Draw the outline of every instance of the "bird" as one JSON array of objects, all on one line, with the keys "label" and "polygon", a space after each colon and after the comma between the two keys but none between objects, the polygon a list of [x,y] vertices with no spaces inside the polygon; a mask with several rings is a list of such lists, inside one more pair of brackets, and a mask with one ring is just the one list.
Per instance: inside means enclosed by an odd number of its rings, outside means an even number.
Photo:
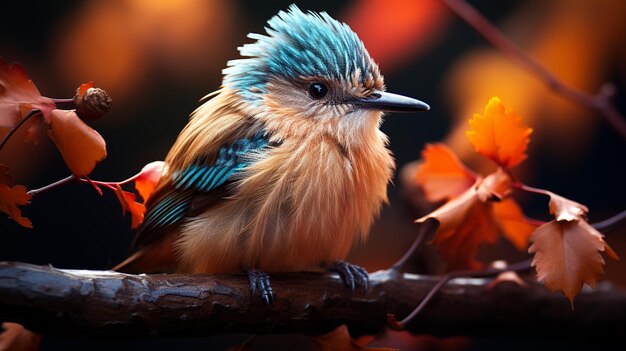
[{"label": "bird", "polygon": [[202,105],[195,110],[166,157],[164,170],[152,196],[147,201],[145,218],[134,239],[129,257],[113,269],[118,271],[147,273],[172,272],[198,274],[247,272],[252,295],[258,294],[269,305],[275,297],[269,278],[269,273],[324,269],[336,272],[350,289],[368,284],[368,272],[361,267],[344,261],[353,243],[365,240],[373,222],[388,199],[387,188],[395,169],[394,159],[388,147],[388,137],[379,129],[384,112],[412,112],[429,110],[429,105],[419,100],[387,92],[380,70],[357,35],[347,24],[337,21],[325,12],[302,11],[294,4],[285,11],[281,11],[267,22],[264,34],[247,34],[254,41],[239,48],[240,58],[228,61],[221,87],[201,100]]}]

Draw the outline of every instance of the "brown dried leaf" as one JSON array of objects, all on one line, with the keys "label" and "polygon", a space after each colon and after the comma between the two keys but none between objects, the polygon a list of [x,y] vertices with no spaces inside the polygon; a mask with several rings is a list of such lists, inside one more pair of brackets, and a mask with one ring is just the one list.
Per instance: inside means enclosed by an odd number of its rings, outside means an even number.
[{"label": "brown dried leaf", "polygon": [[554,291],[561,291],[572,303],[584,283],[594,287],[596,283],[604,274],[604,260],[600,253],[605,252],[612,258],[617,259],[618,257],[603,239],[602,235],[584,220],[560,221],[554,220],[539,227],[533,234],[530,239],[532,243],[527,252],[535,254],[531,265],[536,268],[538,280],[543,280],[548,288]]},{"label": "brown dried leaf", "polygon": [[30,110],[39,109],[43,114],[47,121],[51,110],[55,108],[55,104],[51,99],[42,96],[33,82],[29,78],[24,68],[18,63],[7,64],[3,59],[0,59],[0,128],[11,128],[17,124]]}]

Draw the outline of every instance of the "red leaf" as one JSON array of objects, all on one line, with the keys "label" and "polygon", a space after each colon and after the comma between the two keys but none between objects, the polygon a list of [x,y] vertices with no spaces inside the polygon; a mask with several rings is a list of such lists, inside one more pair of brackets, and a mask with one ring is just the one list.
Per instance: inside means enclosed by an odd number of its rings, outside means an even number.
[{"label": "red leaf", "polygon": [[142,198],[144,203],[146,203],[160,179],[165,163],[162,161],[154,161],[144,166],[139,174],[135,179],[135,188],[139,193]]},{"label": "red leaf", "polygon": [[146,209],[144,205],[140,203],[136,202],[136,198],[135,194],[129,192],[123,191],[119,184],[118,184],[115,191],[122,208],[124,215],[127,211],[131,213],[131,228],[136,229],[143,222],[144,216]]},{"label": "red leaf", "polygon": [[49,134],[59,150],[66,164],[73,174],[80,177],[90,174],[95,167],[96,163],[104,159],[107,155],[105,142],[101,135],[82,121],[73,111],[60,110],[56,109],[51,112],[51,128]]},{"label": "red leaf", "polygon": [[18,63],[14,63],[9,65],[2,59],[0,59],[0,128],[13,128],[31,109],[39,109],[43,114],[46,120],[49,120],[51,110],[55,108],[55,104],[51,99],[42,96],[33,82],[29,79],[27,74],[23,67]]},{"label": "red leaf", "polygon": [[89,82],[81,84],[78,89],[78,94],[81,98],[86,92],[86,91],[94,86],[94,82],[93,81],[89,81]]},{"label": "red leaf", "polygon": [[25,227],[32,228],[32,222],[27,218],[21,216],[21,211],[17,206],[29,204],[32,196],[27,193],[27,188],[22,185],[18,185],[10,187],[8,184],[10,181],[10,177],[8,174],[8,168],[0,164],[0,210],[8,215],[21,225]]}]

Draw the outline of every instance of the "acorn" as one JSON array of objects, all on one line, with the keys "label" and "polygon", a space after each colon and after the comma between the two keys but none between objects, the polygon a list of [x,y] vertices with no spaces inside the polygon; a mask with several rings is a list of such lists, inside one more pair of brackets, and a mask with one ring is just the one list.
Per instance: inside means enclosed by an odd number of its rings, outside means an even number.
[{"label": "acorn", "polygon": [[100,88],[94,88],[92,82],[80,85],[76,90],[76,93],[73,99],[76,109],[77,114],[84,122],[100,119],[110,111],[112,106],[112,100],[106,91]]}]

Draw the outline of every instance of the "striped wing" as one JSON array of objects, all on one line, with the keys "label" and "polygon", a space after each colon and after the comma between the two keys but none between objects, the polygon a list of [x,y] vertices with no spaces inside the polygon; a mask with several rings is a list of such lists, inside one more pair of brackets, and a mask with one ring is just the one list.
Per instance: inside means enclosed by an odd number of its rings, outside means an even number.
[{"label": "striped wing", "polygon": [[213,163],[209,163],[204,160],[198,160],[183,170],[174,174],[172,178],[172,186],[161,193],[159,199],[152,203],[145,216],[143,224],[137,234],[132,250],[134,251],[156,241],[171,228],[179,224],[181,220],[190,215],[195,215],[201,212],[213,203],[217,202],[227,195],[226,184],[250,164],[250,155],[269,146],[269,141],[265,133],[260,132],[251,137],[238,140],[231,144],[220,147],[217,157]]}]

